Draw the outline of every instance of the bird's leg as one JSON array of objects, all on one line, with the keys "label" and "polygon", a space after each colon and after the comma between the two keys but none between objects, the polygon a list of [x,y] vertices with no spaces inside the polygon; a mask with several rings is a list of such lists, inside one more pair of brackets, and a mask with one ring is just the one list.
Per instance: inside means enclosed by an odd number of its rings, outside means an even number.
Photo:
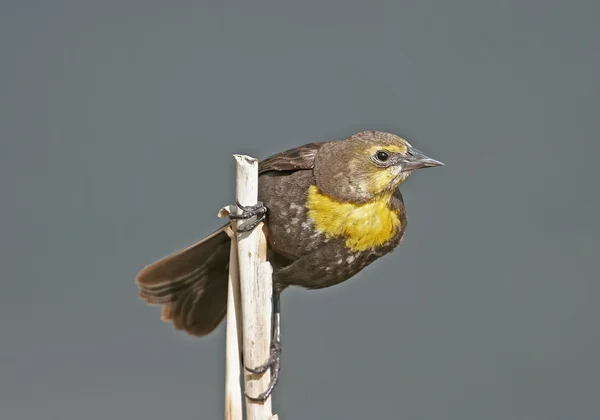
[{"label": "bird's leg", "polygon": [[281,365],[280,356],[281,358],[281,339],[280,316],[280,294],[281,292],[278,287],[274,287],[273,292],[273,320],[272,339],[270,347],[270,354],[269,358],[265,364],[254,368],[246,367],[246,370],[252,373],[263,373],[270,368],[271,370],[271,379],[267,390],[256,397],[252,397],[247,394],[245,395],[250,399],[256,401],[263,401],[269,398],[277,383],[278,382]]},{"label": "bird's leg", "polygon": [[237,228],[237,232],[248,232],[253,230],[260,223],[266,218],[267,209],[261,201],[258,201],[257,204],[250,206],[244,206],[237,202],[236,205],[242,212],[239,214],[230,214],[229,217],[232,220],[245,220]]}]

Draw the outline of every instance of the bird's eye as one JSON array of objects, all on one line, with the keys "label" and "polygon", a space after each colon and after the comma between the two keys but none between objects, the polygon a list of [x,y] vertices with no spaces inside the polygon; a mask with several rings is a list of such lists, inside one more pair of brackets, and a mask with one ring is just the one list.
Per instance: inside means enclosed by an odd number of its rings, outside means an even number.
[{"label": "bird's eye", "polygon": [[377,151],[375,155],[376,159],[382,162],[384,162],[388,160],[389,159],[389,155],[387,152],[383,151]]}]

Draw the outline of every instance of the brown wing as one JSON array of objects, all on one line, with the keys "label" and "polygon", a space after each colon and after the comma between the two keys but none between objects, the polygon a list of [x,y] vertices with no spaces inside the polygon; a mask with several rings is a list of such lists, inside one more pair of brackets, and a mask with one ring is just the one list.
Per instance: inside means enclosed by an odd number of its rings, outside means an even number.
[{"label": "brown wing", "polygon": [[265,159],[259,163],[259,174],[270,171],[291,171],[312,169],[314,166],[314,160],[317,152],[324,143],[322,141],[317,143],[311,143],[275,154]]}]

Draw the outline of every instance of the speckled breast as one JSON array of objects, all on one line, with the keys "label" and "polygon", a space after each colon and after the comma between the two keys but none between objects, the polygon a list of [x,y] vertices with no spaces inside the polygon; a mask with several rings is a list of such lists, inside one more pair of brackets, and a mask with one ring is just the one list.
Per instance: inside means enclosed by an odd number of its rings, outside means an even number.
[{"label": "speckled breast", "polygon": [[331,236],[317,230],[314,222],[308,215],[309,211],[306,205],[308,188],[315,183],[312,171],[299,171],[285,174],[262,174],[259,183],[259,198],[269,209],[267,221],[268,239],[271,252],[275,254],[276,280],[281,283],[297,285],[309,288],[318,288],[327,287],[341,282],[353,276],[373,261],[394,249],[401,240],[406,223],[401,196],[395,198],[393,205],[398,207],[401,224],[389,241],[377,247],[363,250],[352,250],[346,246],[346,238]]}]

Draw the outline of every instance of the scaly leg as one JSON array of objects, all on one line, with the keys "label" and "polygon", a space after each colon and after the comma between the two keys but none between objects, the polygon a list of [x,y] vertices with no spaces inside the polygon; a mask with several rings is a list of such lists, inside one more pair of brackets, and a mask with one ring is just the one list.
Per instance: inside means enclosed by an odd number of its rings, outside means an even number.
[{"label": "scaly leg", "polygon": [[271,379],[267,390],[256,397],[252,397],[247,394],[245,395],[250,399],[256,401],[263,401],[269,398],[277,383],[278,382],[281,365],[280,356],[281,358],[281,339],[280,316],[280,295],[281,291],[276,287],[273,288],[273,322],[272,339],[270,349],[270,355],[268,361],[264,364],[255,368],[246,367],[246,370],[252,373],[263,373],[270,368],[271,370]]}]

